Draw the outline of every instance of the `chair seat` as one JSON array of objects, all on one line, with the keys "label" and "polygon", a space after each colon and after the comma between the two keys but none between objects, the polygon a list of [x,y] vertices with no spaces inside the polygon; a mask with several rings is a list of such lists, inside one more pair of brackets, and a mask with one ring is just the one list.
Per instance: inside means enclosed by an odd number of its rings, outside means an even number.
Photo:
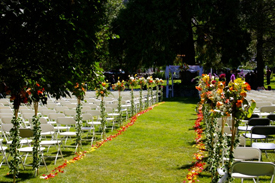
[{"label": "chair seat", "polygon": [[94,129],[94,127],[82,127],[81,130],[85,131],[89,131]]},{"label": "chair seat", "polygon": [[55,130],[69,130],[71,128],[69,127],[64,127],[58,126],[60,127],[54,127]]},{"label": "chair seat", "polygon": [[238,129],[240,131],[251,131],[252,127],[253,126],[247,126],[249,127],[243,126],[239,126]]},{"label": "chair seat", "polygon": [[102,123],[98,121],[92,121],[94,122],[89,122],[86,124],[93,125],[100,125]]},{"label": "chair seat", "polygon": [[[21,152],[25,152],[25,153],[29,152],[33,152],[33,147],[22,147],[24,148],[19,148],[18,151]],[[44,147],[40,147],[40,151],[43,151],[45,148]]]},{"label": "chair seat", "polygon": [[65,136],[76,136],[76,132],[62,132],[58,135]]},{"label": "chair seat", "polygon": [[233,173],[230,175],[234,178],[245,178],[243,179],[248,178],[255,178],[258,176],[252,176],[239,173]]},{"label": "chair seat", "polygon": [[41,132],[41,136],[52,135],[56,132]]},{"label": "chair seat", "polygon": [[267,137],[265,135],[261,135],[248,133],[246,133],[242,135],[246,138],[259,139],[264,139]]},{"label": "chair seat", "polygon": [[59,144],[62,142],[59,140],[54,140],[52,141],[48,140],[50,141],[44,140],[46,141],[41,141],[40,144],[41,146],[46,145],[44,146],[49,145],[54,145]]},{"label": "chair seat", "polygon": [[252,147],[257,148],[263,150],[274,150],[275,148],[275,144],[273,143],[252,143]]},{"label": "chair seat", "polygon": [[108,116],[119,116],[121,114],[117,113],[109,113]]}]

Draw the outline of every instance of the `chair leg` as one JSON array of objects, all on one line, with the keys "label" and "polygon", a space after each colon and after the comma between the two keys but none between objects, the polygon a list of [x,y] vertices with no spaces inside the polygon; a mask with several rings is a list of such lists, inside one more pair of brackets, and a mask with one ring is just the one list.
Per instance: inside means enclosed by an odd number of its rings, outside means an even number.
[{"label": "chair leg", "polygon": [[41,152],[41,156],[42,154],[41,159],[42,159],[47,171],[48,172],[49,172],[44,158],[43,152]]}]

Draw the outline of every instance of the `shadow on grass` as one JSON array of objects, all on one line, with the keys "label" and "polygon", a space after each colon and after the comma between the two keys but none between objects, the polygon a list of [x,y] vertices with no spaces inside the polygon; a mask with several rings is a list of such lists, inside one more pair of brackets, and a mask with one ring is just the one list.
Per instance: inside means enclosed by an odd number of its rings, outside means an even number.
[{"label": "shadow on grass", "polygon": [[[184,170],[185,169],[190,169],[194,166],[196,162],[193,162],[190,164],[183,165],[177,168],[178,169]],[[205,162],[207,158],[205,156],[203,159],[203,162]],[[207,170],[207,167],[205,167],[204,170]]]},{"label": "shadow on grass", "polygon": [[[16,182],[21,182],[27,180],[35,179],[36,177],[34,175],[34,170],[32,170],[32,167],[26,167],[26,170],[20,170],[20,172],[17,179],[16,178]],[[13,174],[11,174],[3,176],[8,179],[10,179],[10,181],[6,182],[8,181],[0,181],[0,183],[6,183],[13,182]]]}]

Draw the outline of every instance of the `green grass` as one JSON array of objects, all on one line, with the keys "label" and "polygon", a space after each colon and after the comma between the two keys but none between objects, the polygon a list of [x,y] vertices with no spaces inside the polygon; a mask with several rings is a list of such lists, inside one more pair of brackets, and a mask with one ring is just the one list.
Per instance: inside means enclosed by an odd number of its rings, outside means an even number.
[{"label": "green grass", "polygon": [[264,85],[267,90],[268,86],[271,86],[271,89],[274,90],[275,88],[275,76],[274,73],[270,80],[270,84],[268,85],[267,86],[266,77],[264,77]]},{"label": "green grass", "polygon": [[[34,178],[32,169],[29,167],[19,175],[18,182],[48,182],[65,183],[70,182],[117,183],[172,183],[183,182],[193,162],[193,155],[196,151],[194,144],[195,133],[192,127],[196,119],[195,106],[199,99],[189,98],[172,98],[148,112],[139,116],[134,125],[130,127],[121,135],[112,140],[105,143],[104,145],[93,152],[87,154],[85,158],[72,164],[69,164],[65,169],[64,173],[59,173],[55,178],[47,180],[42,180],[38,177]],[[5,175],[9,170],[7,166],[0,167],[0,182],[12,182],[12,176]],[[205,183],[211,182],[211,176],[208,171],[204,171],[199,178],[200,182]],[[47,159],[48,169],[51,170],[64,163],[60,157],[56,166],[53,159]],[[72,159],[75,155],[73,153],[73,149],[66,148],[61,150],[68,160]],[[263,161],[274,161],[275,157],[274,152],[269,152],[267,160],[263,154]],[[44,167],[40,167],[40,175],[47,173]],[[88,143],[82,147],[85,151],[89,149]],[[108,135],[116,133],[116,131],[108,132]],[[260,182],[268,182],[268,178],[266,181],[262,179]],[[54,147],[50,152],[54,153]],[[239,179],[233,182],[240,182]],[[253,182],[247,180],[244,182]]]}]

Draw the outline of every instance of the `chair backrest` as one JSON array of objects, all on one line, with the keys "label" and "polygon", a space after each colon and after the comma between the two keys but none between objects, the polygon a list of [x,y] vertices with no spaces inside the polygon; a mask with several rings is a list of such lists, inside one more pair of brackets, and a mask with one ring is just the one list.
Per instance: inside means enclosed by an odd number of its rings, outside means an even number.
[{"label": "chair backrest", "polygon": [[261,150],[257,149],[258,148],[248,147],[236,147],[234,150],[234,158],[237,159],[248,160],[252,160],[257,159],[259,162],[261,159]]},{"label": "chair backrest", "polygon": [[67,125],[75,125],[76,123],[75,119],[72,117],[58,117],[56,121],[58,124]]},{"label": "chair backrest", "polygon": [[49,110],[43,110],[41,111],[42,115],[47,116],[51,113],[56,113],[56,111],[55,110],[51,110],[47,109]]},{"label": "chair backrest", "polygon": [[9,132],[12,127],[13,129],[13,124],[2,124],[1,126],[3,131],[5,132]]},{"label": "chair backrest", "polygon": [[0,113],[12,113],[13,115],[13,113],[12,109],[0,109]]},{"label": "chair backrest", "polygon": [[41,127],[41,132],[50,132],[54,131],[54,127],[50,124],[42,124],[40,125]]},{"label": "chair backrest", "polygon": [[252,126],[251,133],[255,134],[266,135],[274,135],[275,133],[275,126],[254,126],[253,128]]},{"label": "chair backrest", "polygon": [[269,162],[264,162],[246,161],[241,161],[239,162],[235,162],[232,166],[231,174],[232,173],[239,173],[252,176],[262,176],[266,175],[269,176],[273,176],[275,172],[275,166],[273,163]]},{"label": "chair backrest", "polygon": [[65,117],[65,114],[63,113],[51,113],[48,115],[50,120],[55,120],[56,121],[58,117]]},{"label": "chair backrest", "polygon": [[91,114],[87,113],[82,115],[82,120],[85,121],[89,121],[93,120],[93,116]]},{"label": "chair backrest", "polygon": [[94,116],[100,116],[100,114],[101,114],[99,110],[90,110],[85,112]]},{"label": "chair backrest", "polygon": [[13,117],[14,114],[12,113],[0,113],[0,118],[5,117]]},{"label": "chair backrest", "polygon": [[1,122],[4,124],[11,124],[11,120],[14,118],[11,116],[9,117],[3,117],[1,118]]},{"label": "chair backrest", "polygon": [[26,128],[24,129],[19,129],[19,136],[23,138],[26,138],[33,137],[34,134],[32,129]]},{"label": "chair backrest", "polygon": [[34,114],[32,113],[26,113],[22,114],[22,116],[24,120],[28,120],[34,116]]},{"label": "chair backrest", "polygon": [[263,126],[266,125],[270,125],[270,119],[266,118],[253,118],[249,119],[249,120],[247,124],[249,126],[255,126],[259,125]]},{"label": "chair backrest", "polygon": [[47,124],[47,119],[42,117],[40,117],[39,120],[41,124]]},{"label": "chair backrest", "polygon": [[67,106],[56,106],[55,108],[56,112],[64,112],[64,110],[69,109]]},{"label": "chair backrest", "polygon": [[67,116],[75,116],[76,114],[76,110],[74,109],[75,110],[68,109],[66,110],[64,110],[64,114]]},{"label": "chair backrest", "polygon": [[270,113],[275,111],[275,106],[263,106],[261,107],[260,108],[260,112],[269,112]]}]

